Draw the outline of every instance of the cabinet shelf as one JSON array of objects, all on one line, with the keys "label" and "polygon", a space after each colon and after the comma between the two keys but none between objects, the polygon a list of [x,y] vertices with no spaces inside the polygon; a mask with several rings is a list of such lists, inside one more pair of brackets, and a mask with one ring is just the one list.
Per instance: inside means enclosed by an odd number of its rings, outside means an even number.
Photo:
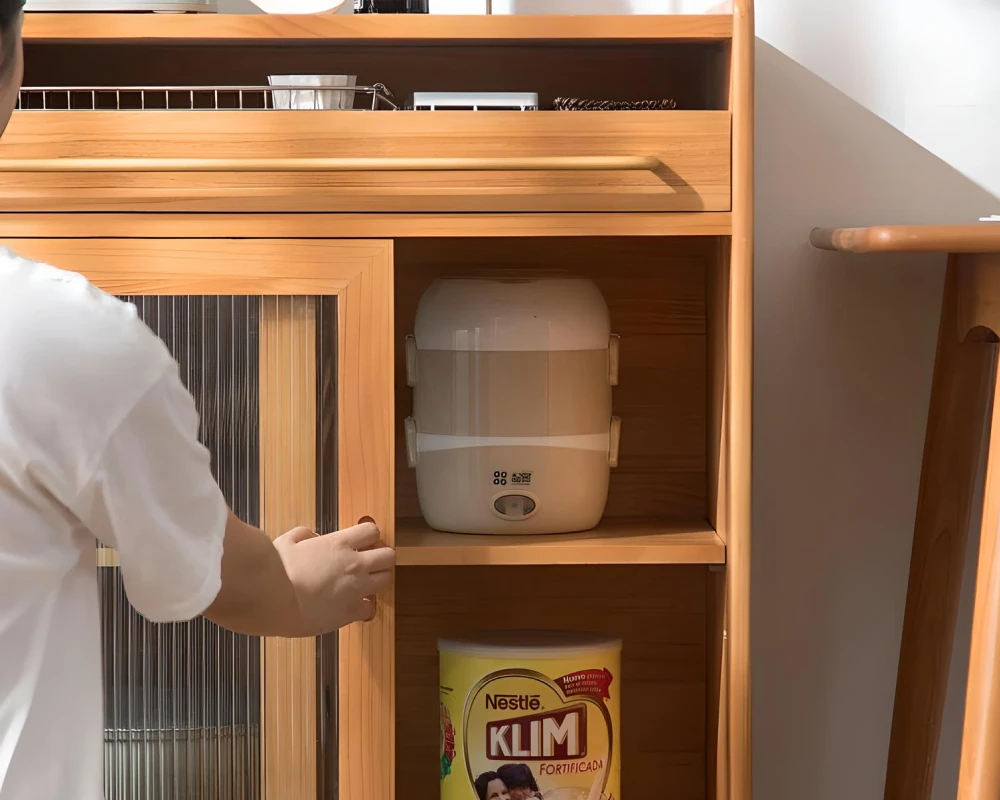
[{"label": "cabinet shelf", "polygon": [[24,37],[27,42],[99,42],[141,40],[147,43],[177,41],[280,42],[314,42],[331,41],[392,43],[450,41],[490,43],[559,42],[571,41],[655,43],[678,41],[724,41],[733,38],[733,17],[728,14],[643,16],[536,16],[496,15],[492,16],[412,15],[173,15],[122,13],[62,13],[58,14],[28,13],[25,20]]},{"label": "cabinet shelf", "polygon": [[401,566],[546,565],[631,564],[725,564],[725,546],[718,534],[704,521],[685,521],[642,519],[608,519],[593,531],[572,534],[495,536],[441,533],[431,529],[421,520],[406,519],[397,522],[396,538],[398,562]]}]

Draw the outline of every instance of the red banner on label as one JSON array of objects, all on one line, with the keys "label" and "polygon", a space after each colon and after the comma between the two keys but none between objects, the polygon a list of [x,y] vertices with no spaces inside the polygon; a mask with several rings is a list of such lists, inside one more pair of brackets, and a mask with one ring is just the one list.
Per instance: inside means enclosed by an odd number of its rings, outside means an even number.
[{"label": "red banner on label", "polygon": [[609,688],[613,680],[613,674],[605,668],[579,671],[557,679],[556,681],[566,698],[582,695],[587,695],[605,700],[610,699]]}]

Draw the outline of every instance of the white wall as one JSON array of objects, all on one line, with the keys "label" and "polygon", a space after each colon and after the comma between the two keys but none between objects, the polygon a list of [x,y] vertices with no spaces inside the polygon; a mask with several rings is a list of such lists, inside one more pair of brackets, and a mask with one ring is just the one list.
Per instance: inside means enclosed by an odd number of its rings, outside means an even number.
[{"label": "white wall", "polygon": [[[990,36],[1000,31],[1000,8],[964,0],[758,0],[757,151],[757,232],[753,648],[754,670],[755,796],[764,800],[877,800],[882,794],[912,528],[943,273],[943,258],[918,256],[860,258],[820,253],[804,245],[811,226],[899,222],[967,222],[1000,209],[1000,202],[982,186],[1000,194],[1000,149],[989,150],[1000,124],[1000,57]],[[935,798],[954,797],[965,654],[954,664]],[[967,646],[967,618],[959,634],[959,650]]]},{"label": "white wall", "polygon": [[1000,2],[994,0],[757,0],[758,36],[892,124],[994,194],[1000,194],[1000,153],[996,132],[1000,127],[1000,58],[996,45],[1000,30]]}]

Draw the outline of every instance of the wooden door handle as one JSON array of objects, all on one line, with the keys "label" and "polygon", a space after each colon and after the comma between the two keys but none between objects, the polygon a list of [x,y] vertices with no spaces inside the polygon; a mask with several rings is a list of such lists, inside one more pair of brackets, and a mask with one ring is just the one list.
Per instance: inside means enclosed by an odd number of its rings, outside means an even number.
[{"label": "wooden door handle", "polygon": [[302,172],[483,171],[651,171],[661,167],[661,161],[653,156],[559,156],[527,157],[512,157],[430,158],[390,157],[355,158],[322,157],[318,158],[98,158],[0,159],[0,173],[119,172]]}]

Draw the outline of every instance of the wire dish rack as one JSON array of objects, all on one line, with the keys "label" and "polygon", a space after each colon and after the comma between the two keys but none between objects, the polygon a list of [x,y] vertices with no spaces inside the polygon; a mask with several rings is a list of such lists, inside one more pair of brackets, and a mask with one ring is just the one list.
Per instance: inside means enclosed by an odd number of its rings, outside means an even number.
[{"label": "wire dish rack", "polygon": [[23,111],[87,110],[92,111],[159,110],[272,110],[281,106],[275,106],[274,92],[294,93],[300,99],[306,92],[313,92],[315,109],[320,110],[320,92],[349,92],[371,99],[359,110],[399,110],[399,106],[392,100],[393,94],[384,84],[376,83],[371,86],[336,87],[270,86],[175,86],[143,87],[25,87],[20,90],[16,109]]}]

